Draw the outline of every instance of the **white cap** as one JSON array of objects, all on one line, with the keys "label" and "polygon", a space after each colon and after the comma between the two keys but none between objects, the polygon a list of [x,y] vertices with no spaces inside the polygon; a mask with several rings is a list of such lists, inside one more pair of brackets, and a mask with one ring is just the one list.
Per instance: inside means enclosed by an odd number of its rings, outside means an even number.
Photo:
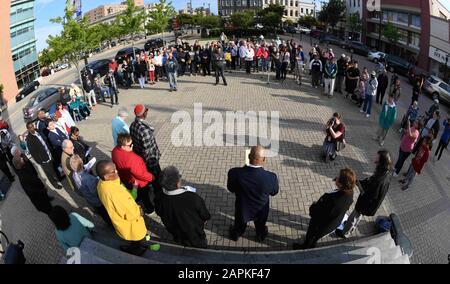
[{"label": "white cap", "polygon": [[347,56],[344,54],[342,54],[341,57],[344,58]]},{"label": "white cap", "polygon": [[439,103],[439,100],[438,99],[434,99],[435,104],[436,103]]},{"label": "white cap", "polygon": [[15,155],[16,150],[20,150],[19,149],[15,144],[11,149],[11,153],[14,157]]}]

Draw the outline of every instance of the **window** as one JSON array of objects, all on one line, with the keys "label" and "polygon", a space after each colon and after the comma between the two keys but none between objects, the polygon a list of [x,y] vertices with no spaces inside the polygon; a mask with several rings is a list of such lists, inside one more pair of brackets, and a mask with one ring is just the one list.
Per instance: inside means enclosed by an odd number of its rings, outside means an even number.
[{"label": "window", "polygon": [[353,0],[353,6],[356,7],[356,0]]},{"label": "window", "polygon": [[413,46],[419,47],[420,45],[420,35],[415,33],[411,33],[410,41],[409,44]]},{"label": "window", "polygon": [[309,9],[306,9],[306,13],[308,16],[309,12]]},{"label": "window", "polygon": [[298,1],[295,1],[295,7],[298,7]]},{"label": "window", "polygon": [[268,4],[268,0],[265,0],[265,4],[267,5]]},{"label": "window", "polygon": [[304,12],[304,9],[302,7],[301,9],[301,14],[305,13]]},{"label": "window", "polygon": [[291,9],[290,11],[290,15],[292,18],[293,14],[293,11]]},{"label": "window", "polygon": [[358,7],[360,7],[361,1],[362,0],[358,0]]},{"label": "window", "polygon": [[407,43],[408,41],[408,32],[404,30],[398,30],[399,37],[398,41],[400,42]]},{"label": "window", "polygon": [[412,26],[420,28],[421,26],[421,19],[420,15],[412,15],[411,18],[411,24]]},{"label": "window", "polygon": [[407,19],[409,18],[408,14],[404,13],[397,13],[397,22],[408,25],[409,20]]},{"label": "window", "polygon": [[296,17],[300,16],[298,14],[298,10],[296,10],[295,13],[295,17]]},{"label": "window", "polygon": [[287,10],[284,10],[284,15],[287,16],[288,16],[288,14]]},{"label": "window", "polygon": [[450,92],[450,86],[446,84],[443,82],[442,81],[439,85],[439,87],[447,91],[448,92]]}]

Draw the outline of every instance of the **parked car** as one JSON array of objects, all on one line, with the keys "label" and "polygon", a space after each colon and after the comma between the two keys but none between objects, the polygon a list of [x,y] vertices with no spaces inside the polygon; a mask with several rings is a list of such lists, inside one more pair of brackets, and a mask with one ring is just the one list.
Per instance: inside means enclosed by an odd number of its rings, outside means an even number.
[{"label": "parked car", "polygon": [[303,34],[307,34],[307,35],[311,33],[311,29],[308,28],[303,26],[299,26],[297,29],[298,32]]},{"label": "parked car", "polygon": [[108,59],[101,59],[99,60],[93,61],[87,64],[81,71],[82,74],[86,72],[86,70],[91,70],[93,76],[96,77],[98,74],[101,77],[105,76],[109,71],[109,63],[112,61]]},{"label": "parked car", "polygon": [[[57,88],[53,87],[49,87],[40,90],[35,93],[31,98],[27,105],[23,109],[23,114],[25,122],[37,120],[37,111],[42,110],[49,111],[52,106],[58,101],[60,100],[60,96]],[[66,91],[69,91],[68,87]]]},{"label": "parked car", "polygon": [[345,48],[347,45],[345,41],[346,40],[340,39],[336,36],[329,34],[322,34],[319,39],[319,43],[331,44],[339,46]]},{"label": "parked car", "polygon": [[368,58],[371,61],[375,63],[378,63],[379,60],[383,55],[386,59],[386,53],[380,52],[381,51],[371,50],[373,51],[369,51]]},{"label": "parked car", "polygon": [[129,58],[134,58],[134,52],[137,54],[141,53],[141,49],[136,47],[134,47],[134,51],[133,53],[133,47],[127,47],[129,48],[124,48],[118,51],[115,57],[115,60],[120,64],[122,63],[124,59]]},{"label": "parked car", "polygon": [[20,92],[16,95],[16,102],[18,102],[23,99],[28,95],[34,91],[37,90],[40,85],[39,81],[34,81],[24,86]]},{"label": "parked car", "polygon": [[319,30],[311,30],[310,32],[310,36],[314,38],[320,38],[321,34],[324,33],[323,31]]},{"label": "parked car", "polygon": [[408,76],[408,73],[410,69],[410,62],[400,57],[393,55],[389,55],[389,54],[385,56],[387,68],[390,72],[394,72],[401,75]]},{"label": "parked car", "polygon": [[144,50],[147,51],[148,51],[153,48],[160,48],[164,46],[163,40],[161,38],[157,38],[155,39],[151,39],[147,40],[147,41],[144,46]]},{"label": "parked car", "polygon": [[356,41],[348,41],[347,44],[347,49],[349,49],[351,53],[358,54],[364,56],[368,56],[370,49],[364,44],[360,42]]},{"label": "parked car", "polygon": [[283,30],[285,33],[289,33],[294,34],[297,32],[295,28],[291,26],[286,26],[288,27],[284,27]]},{"label": "parked car", "polygon": [[432,95],[433,98],[436,98],[447,103],[448,104],[450,104],[450,85],[446,83],[441,79],[435,76],[429,76],[425,81],[423,87],[424,92],[427,94]]},{"label": "parked car", "polygon": [[51,70],[48,68],[46,68],[42,70],[41,75],[43,77],[49,76],[51,74]]},{"label": "parked car", "polygon": [[116,41],[112,41],[111,43],[111,47],[115,47],[117,44],[117,42]]},{"label": "parked car", "polygon": [[421,68],[412,64],[410,64],[410,67],[408,71],[408,77],[410,84],[414,84],[413,83],[415,80],[416,76],[421,76],[425,81],[430,75],[430,73],[424,69]]}]

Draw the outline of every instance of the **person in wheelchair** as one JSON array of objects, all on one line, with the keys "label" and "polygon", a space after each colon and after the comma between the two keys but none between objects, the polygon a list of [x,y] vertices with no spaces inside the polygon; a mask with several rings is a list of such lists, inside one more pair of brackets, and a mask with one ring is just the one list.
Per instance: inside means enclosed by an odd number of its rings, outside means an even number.
[{"label": "person in wheelchair", "polygon": [[101,81],[99,76],[96,76],[94,80],[94,91],[97,97],[98,98],[99,98],[104,102],[106,102],[106,98],[109,98],[110,96],[110,91],[108,87],[104,86],[103,85]]}]

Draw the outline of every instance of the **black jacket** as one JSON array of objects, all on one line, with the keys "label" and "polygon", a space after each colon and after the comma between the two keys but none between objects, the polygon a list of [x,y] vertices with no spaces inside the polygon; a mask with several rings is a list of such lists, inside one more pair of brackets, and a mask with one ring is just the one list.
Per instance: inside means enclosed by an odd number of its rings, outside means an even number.
[{"label": "black jacket", "polygon": [[[26,140],[29,151],[34,160],[39,164],[41,164],[47,161],[52,159],[51,152],[50,153],[50,157],[48,154],[45,149],[45,146],[41,143],[39,139],[32,134],[30,132],[27,136]],[[44,143],[46,143],[46,145],[49,151],[51,151],[51,148],[47,143],[45,139],[43,139]]]},{"label": "black jacket", "polygon": [[362,192],[359,196],[355,206],[355,210],[359,213],[365,216],[374,216],[381,205],[388,191],[390,184],[390,176],[388,172],[383,173],[376,173],[372,176],[359,182],[359,186]]},{"label": "black jacket", "polygon": [[192,192],[186,192],[176,195],[167,195],[161,192],[156,195],[155,202],[156,213],[160,216],[165,227],[170,232],[177,243],[185,246],[194,247],[206,248],[207,244],[206,235],[204,231],[204,227],[205,221],[209,220],[211,216],[206,207],[204,200],[198,195]]},{"label": "black jacket", "polygon": [[313,235],[320,237],[324,236],[335,230],[341,223],[345,214],[348,210],[353,201],[353,192],[349,193],[341,190],[339,190],[322,195],[319,200],[310,206],[309,211],[311,219],[307,230],[313,232]]},{"label": "black jacket", "polygon": [[384,90],[387,89],[389,83],[389,79],[387,75],[383,73],[382,73],[378,76],[377,81],[378,79],[378,87],[380,90]]},{"label": "black jacket", "polygon": [[144,77],[146,76],[147,68],[146,62],[143,60],[141,60],[139,64],[136,60],[135,67],[135,69],[138,76],[142,76]]},{"label": "black jacket", "polygon": [[245,223],[254,219],[263,210],[269,210],[269,196],[275,196],[279,190],[278,180],[276,174],[265,170],[262,167],[256,168],[245,166],[241,168],[234,168],[229,171],[227,185],[228,190],[236,195],[235,208],[236,215],[235,218],[241,219]]},{"label": "black jacket", "polygon": [[[32,164],[26,156],[22,155],[22,159],[25,161],[25,165],[21,170],[14,169],[24,190],[27,195],[30,199],[32,203],[36,208],[37,210],[47,214],[49,214],[52,208],[49,198],[47,194],[47,190],[45,186],[39,178],[38,174],[36,170]],[[32,136],[31,134],[27,136]]]}]

